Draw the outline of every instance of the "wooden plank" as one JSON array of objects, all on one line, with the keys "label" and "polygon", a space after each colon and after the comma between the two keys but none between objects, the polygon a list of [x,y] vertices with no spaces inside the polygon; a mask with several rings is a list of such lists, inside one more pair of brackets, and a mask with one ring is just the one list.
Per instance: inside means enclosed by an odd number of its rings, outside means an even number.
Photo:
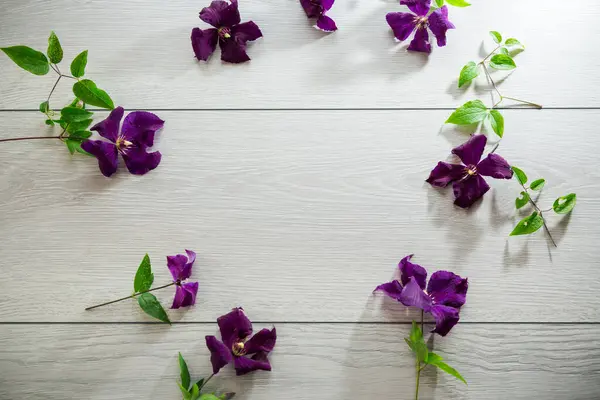
[{"label": "wooden plank", "polygon": [[[148,325],[1,325],[0,330],[0,399],[30,399],[39,398],[60,400],[80,397],[92,400],[173,399],[180,397],[176,383],[179,378],[177,352],[183,352],[194,378],[210,374],[209,355],[204,343],[204,335],[215,334],[215,325],[188,325],[171,327]],[[596,325],[462,325],[446,338],[435,337],[434,349],[466,377],[468,387],[442,372],[425,368],[421,379],[420,399],[455,399],[492,400],[541,398],[551,400],[576,399],[595,399],[600,397],[600,329]],[[279,324],[277,345],[270,358],[274,371],[235,377],[230,366],[210,381],[210,390],[235,390],[241,400],[275,399],[306,400],[316,397],[330,400],[389,398],[408,400],[414,397],[414,360],[402,338],[408,335],[409,325],[309,325]]]},{"label": "wooden plank", "polygon": [[[521,40],[528,49],[516,59],[519,67],[501,86],[506,95],[528,99],[549,106],[600,106],[596,88],[600,82],[599,49],[585,39],[600,35],[600,3],[593,0],[571,0],[567,11],[562,0],[549,0],[542,3],[518,0],[498,0],[474,1],[473,6],[465,9],[450,8],[450,18],[458,28],[448,33],[448,47],[434,49],[432,56],[405,52],[406,45],[395,43],[385,19],[386,12],[407,10],[396,2],[377,0],[338,0],[330,13],[341,28],[335,34],[325,35],[313,29],[296,0],[257,0],[240,2],[242,19],[256,21],[266,37],[250,45],[251,62],[241,65],[221,65],[218,52],[207,65],[196,63],[189,40],[192,27],[205,26],[197,17],[199,10],[210,2],[143,0],[88,2],[29,0],[4,0],[0,6],[0,46],[25,44],[45,50],[49,32],[55,29],[65,48],[64,71],[79,51],[89,48],[88,76],[109,92],[117,103],[129,108],[259,108],[386,107],[454,107],[473,97],[488,99],[487,85],[482,76],[476,88],[464,93],[456,88],[458,73],[468,61],[481,59],[492,44],[487,31],[494,29]],[[0,63],[3,77],[0,81],[0,109],[35,109],[46,98],[55,77],[35,77],[15,67],[7,57],[1,56]],[[57,92],[56,105],[70,101],[68,81]]]},{"label": "wooden plank", "polygon": [[[600,321],[597,299],[600,227],[596,222],[600,207],[600,173],[596,165],[600,142],[595,137],[599,111],[513,111],[506,111],[507,131],[499,153],[534,177],[545,177],[548,183],[539,202],[549,208],[556,197],[576,191],[579,205],[570,217],[549,216],[549,225],[560,247],[553,249],[541,231],[531,237],[507,238],[521,214],[514,210],[514,199],[521,190],[516,182],[489,180],[493,188],[480,204],[467,211],[453,207],[451,190],[435,190],[423,182],[434,164],[466,137],[446,127],[438,134],[447,111],[397,112],[160,112],[167,123],[156,147],[164,153],[160,168],[142,177],[131,176],[123,169],[110,180],[99,174],[95,160],[81,156],[72,158],[57,140],[1,143],[0,199],[1,245],[0,321],[147,321],[132,301],[88,312],[84,307],[130,294],[137,265],[147,251],[153,261],[157,285],[170,281],[164,257],[191,248],[199,253],[193,277],[201,282],[196,308],[172,313],[174,320],[213,321],[225,308],[240,305],[252,310],[256,319],[268,321],[405,321],[411,318],[399,304],[370,295],[374,286],[393,277],[398,260],[411,252],[431,272],[440,269],[452,270],[471,279],[468,302],[461,315],[465,321],[507,321],[552,322]],[[40,135],[43,123],[38,112],[0,113],[0,124],[6,135]],[[158,294],[167,305],[173,299],[171,288]]]}]

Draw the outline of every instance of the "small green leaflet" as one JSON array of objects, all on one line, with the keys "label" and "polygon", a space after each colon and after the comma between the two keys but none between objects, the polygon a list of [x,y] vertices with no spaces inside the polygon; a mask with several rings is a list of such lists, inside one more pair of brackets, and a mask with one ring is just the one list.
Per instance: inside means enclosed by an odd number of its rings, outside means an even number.
[{"label": "small green leaflet", "polygon": [[178,358],[180,370],[181,383],[182,387],[186,389],[190,387],[191,381],[189,370],[186,362],[181,354],[182,353],[179,353]]},{"label": "small green leaflet", "polygon": [[178,386],[183,396],[183,400],[190,400],[191,398],[191,393],[180,384],[182,383],[178,383]]},{"label": "small green leaflet", "polygon": [[466,103],[454,111],[451,115],[445,122],[458,125],[467,125],[479,122],[481,121],[488,115],[487,108],[484,103],[480,100],[474,100]]},{"label": "small green leaflet", "polygon": [[460,373],[453,368],[446,364],[440,356],[435,353],[429,353],[429,359],[427,364],[433,365],[437,367],[443,371],[453,376],[461,381],[465,384],[467,384],[466,380],[462,377]]},{"label": "small green leaflet", "polygon": [[[202,394],[199,398],[199,400],[220,400],[224,398],[222,397],[218,397],[213,394],[208,394]],[[231,398],[230,396],[229,398]]]},{"label": "small green leaflet", "polygon": [[444,0],[436,0],[436,4],[438,8],[442,7],[444,3]]},{"label": "small green leaflet", "polygon": [[71,73],[74,77],[79,78],[84,76],[87,63],[88,50],[86,50],[81,53],[75,57],[70,66]]},{"label": "small green leaflet", "polygon": [[149,290],[151,287],[154,280],[154,276],[151,270],[151,263],[148,254],[146,254],[140,264],[136,273],[134,280],[134,292],[136,293]]},{"label": "small green leaflet", "polygon": [[572,193],[565,196],[560,197],[556,199],[553,205],[553,209],[556,213],[561,214],[566,214],[572,211],[576,204],[576,193]]},{"label": "small green leaflet", "polygon": [[167,323],[171,323],[164,309],[156,297],[151,293],[146,292],[142,294],[137,297],[139,304],[143,311],[149,315],[163,322]]},{"label": "small green leaflet", "polygon": [[500,70],[508,70],[516,68],[516,65],[513,59],[509,55],[505,54],[495,54],[490,61],[490,67]]},{"label": "small green leaflet", "polygon": [[530,197],[528,193],[524,191],[522,191],[519,197],[515,199],[515,205],[518,210],[528,204]]},{"label": "small green leaflet", "polygon": [[505,47],[501,47],[499,51],[500,51],[500,53],[507,55],[509,55],[509,52],[507,48]]},{"label": "small green leaflet", "polygon": [[523,49],[525,48],[523,44],[520,43],[517,39],[513,38],[510,38],[505,41],[505,45],[516,49]]},{"label": "small green leaflet", "polygon": [[458,84],[459,88],[472,80],[479,75],[479,70],[478,66],[475,62],[471,61],[465,65],[462,69],[460,73]]},{"label": "small green leaflet", "polygon": [[495,31],[491,31],[489,32],[493,39],[497,44],[500,44],[502,41],[502,36],[499,32]]},{"label": "small green leaflet", "polygon": [[526,174],[522,170],[517,167],[513,166],[511,166],[511,170],[512,169],[520,184],[524,185],[527,183],[528,179]]},{"label": "small green leaflet", "polygon": [[108,94],[104,91],[98,88],[94,82],[86,79],[76,82],[73,87],[73,92],[77,98],[87,104],[103,108],[112,110],[114,108],[114,104],[112,100]]},{"label": "small green leaflet", "polygon": [[64,107],[61,111],[61,120],[68,124],[75,122],[79,122],[88,120],[94,114],[91,112],[77,107],[73,107],[67,106],[69,107]]},{"label": "small green leaflet", "polygon": [[535,191],[539,191],[540,190],[544,187],[545,183],[545,179],[541,178],[534,181],[530,184],[530,188]]},{"label": "small green leaflet", "polygon": [[46,75],[49,71],[50,67],[49,66],[48,60],[44,54],[26,46],[11,46],[13,47],[0,48],[8,57],[20,67],[35,75]]},{"label": "small green leaflet", "polygon": [[71,155],[72,155],[76,152],[86,155],[91,156],[91,155],[81,148],[81,143],[90,137],[93,134],[89,131],[81,130],[83,131],[77,131],[72,133],[65,139],[65,143]]},{"label": "small green leaflet", "polygon": [[49,110],[49,103],[48,101],[44,101],[44,102],[40,104],[39,109],[41,113],[47,114]]},{"label": "small green leaflet", "polygon": [[63,58],[63,50],[61,46],[58,38],[56,34],[52,31],[48,40],[48,45],[47,54],[49,59],[51,63],[57,64],[61,62]]},{"label": "small green leaflet", "polygon": [[420,329],[415,320],[413,322],[411,332],[409,338],[405,338],[405,340],[411,349],[416,355],[418,360],[421,362],[427,362],[429,352],[426,344],[424,341],[421,329]]},{"label": "small green leaflet", "polygon": [[54,126],[54,121],[50,119],[46,119],[45,122],[46,125],[50,126]]},{"label": "small green leaflet", "polygon": [[85,120],[72,122],[67,125],[63,127],[68,133],[72,133],[80,131],[86,131],[89,126],[92,122],[92,119],[87,119]]},{"label": "small green leaflet", "polygon": [[521,220],[513,230],[510,234],[510,236],[523,235],[534,233],[542,227],[544,222],[543,218],[535,211],[531,215]]},{"label": "small green leaflet", "polygon": [[196,382],[196,384],[200,389],[203,388],[204,384],[204,378],[200,378],[202,379],[198,380],[198,382]]},{"label": "small green leaflet", "polygon": [[191,395],[190,399],[193,400],[197,400],[200,396],[199,387],[195,384],[194,384],[191,389]]},{"label": "small green leaflet", "polygon": [[494,132],[501,138],[503,137],[504,129],[504,119],[502,115],[499,111],[493,109],[493,110],[490,111],[489,118],[490,124]]},{"label": "small green leaflet", "polygon": [[466,7],[472,5],[463,0],[446,0],[447,3],[453,6],[458,7]]}]

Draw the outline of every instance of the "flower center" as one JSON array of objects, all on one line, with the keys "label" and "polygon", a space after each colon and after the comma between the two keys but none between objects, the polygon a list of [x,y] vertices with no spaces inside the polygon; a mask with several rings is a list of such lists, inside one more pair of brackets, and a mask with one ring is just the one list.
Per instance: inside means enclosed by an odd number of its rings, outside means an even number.
[{"label": "flower center", "polygon": [[122,152],[122,153],[126,151],[129,146],[130,148],[133,144],[133,143],[127,140],[122,137],[118,137],[115,144],[118,150],[118,151]]},{"label": "flower center", "polygon": [[416,17],[415,21],[417,26],[416,25],[417,29],[421,29],[426,28],[429,26],[429,21],[427,17],[425,16],[421,16],[423,17]]},{"label": "flower center", "polygon": [[246,352],[245,347],[243,342],[235,342],[232,347],[232,351],[235,356],[242,356],[246,354]]},{"label": "flower center", "polygon": [[227,39],[231,38],[231,29],[227,27],[222,27],[218,29],[218,34],[221,39]]},{"label": "flower center", "polygon": [[477,166],[475,165],[470,165],[465,168],[466,173],[470,176],[472,176],[476,175],[478,171],[477,170]]}]

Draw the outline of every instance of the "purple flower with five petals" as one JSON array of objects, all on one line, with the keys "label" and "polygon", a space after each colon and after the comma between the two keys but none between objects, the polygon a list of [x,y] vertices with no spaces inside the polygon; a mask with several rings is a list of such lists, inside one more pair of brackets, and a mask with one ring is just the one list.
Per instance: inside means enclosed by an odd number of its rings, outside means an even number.
[{"label": "purple flower with five petals", "polygon": [[436,322],[435,330],[431,331],[437,333],[445,337],[459,320],[459,309],[465,304],[468,287],[468,280],[448,271],[438,271],[432,274],[426,287],[427,272],[422,266],[409,262],[413,255],[408,255],[399,262],[400,280],[395,280],[378,286],[374,291],[382,291],[388,296],[400,302],[404,305],[416,307],[433,316]]},{"label": "purple flower with five petals", "polygon": [[183,282],[191,276],[192,268],[196,258],[196,253],[186,249],[185,251],[187,255],[180,254],[173,256],[167,256],[167,265],[170,271],[176,286],[176,291],[171,309],[176,309],[193,305],[195,304],[198,287],[198,282]]},{"label": "purple flower with five petals", "polygon": [[415,14],[400,12],[394,12],[386,14],[386,19],[389,25],[392,29],[396,38],[401,41],[406,40],[412,33],[416,29],[415,35],[407,50],[430,53],[431,51],[431,45],[429,39],[429,34],[427,28],[429,28],[437,39],[438,46],[442,47],[446,45],[446,33],[448,29],[454,29],[455,27],[448,19],[448,10],[446,6],[441,7],[433,12],[428,16],[431,4],[431,0],[401,0],[400,5],[406,5]]},{"label": "purple flower with five petals", "polygon": [[214,336],[205,336],[207,346],[211,353],[211,361],[214,375],[222,368],[233,361],[237,376],[257,370],[271,371],[271,366],[266,356],[273,350],[276,340],[276,329],[263,329],[250,338],[252,331],[252,324],[245,314],[242,308],[235,308],[229,313],[218,318],[217,322],[221,333],[222,343]]},{"label": "purple flower with five petals", "polygon": [[118,153],[122,156],[126,166],[131,174],[142,175],[156,168],[161,160],[161,153],[157,151],[150,153],[146,150],[154,145],[154,133],[164,126],[164,121],[154,114],[143,111],[130,112],[125,119],[119,134],[119,128],[120,122],[124,114],[124,108],[118,107],[110,112],[108,117],[91,128],[92,131],[96,131],[109,142],[98,140],[88,140],[82,143],[81,148],[96,157],[102,174],[109,178],[117,170],[118,162]]},{"label": "purple flower with five petals", "polygon": [[498,179],[512,179],[513,171],[505,159],[494,153],[488,154],[482,161],[481,159],[487,140],[486,135],[473,135],[469,141],[453,149],[452,153],[459,157],[463,164],[452,164],[440,161],[431,172],[427,182],[436,187],[445,187],[452,182],[456,205],[463,208],[468,208],[485,194],[490,188],[482,176],[489,176]]},{"label": "purple flower with five petals", "polygon": [[220,0],[216,0],[211,2],[210,6],[202,9],[199,15],[200,19],[214,27],[209,29],[203,30],[196,28],[192,29],[191,38],[192,44],[195,55],[198,60],[207,61],[214,51],[218,42],[221,49],[221,60],[232,63],[239,63],[251,60],[246,52],[246,43],[262,37],[262,33],[257,25],[252,21],[241,23],[237,0],[231,0],[231,2]]},{"label": "purple flower with five petals", "polygon": [[338,30],[334,20],[324,14],[333,6],[335,0],[299,0],[308,18],[317,18],[316,26],[317,28],[327,32],[332,32]]}]

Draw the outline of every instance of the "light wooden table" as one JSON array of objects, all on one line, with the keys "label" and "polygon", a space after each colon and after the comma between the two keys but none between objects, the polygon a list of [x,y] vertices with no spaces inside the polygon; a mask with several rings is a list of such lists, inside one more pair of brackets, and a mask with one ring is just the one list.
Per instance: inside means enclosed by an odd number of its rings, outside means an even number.
[{"label": "light wooden table", "polygon": [[[600,168],[599,24],[600,4],[592,0],[558,1],[474,0],[471,8],[449,10],[457,29],[448,33],[448,47],[435,49],[430,57],[409,53],[393,41],[384,14],[404,9],[392,0],[338,0],[330,14],[342,29],[328,36],[313,30],[296,0],[241,0],[242,20],[255,20],[266,37],[249,45],[250,64],[222,65],[217,53],[207,65],[195,62],[189,41],[191,27],[204,25],[196,15],[209,1],[78,1],[4,0],[0,5],[0,46],[24,44],[43,49],[50,30],[57,31],[67,60],[89,48],[88,74],[124,108],[151,110],[167,121],[156,146],[164,155],[159,169],[139,178],[123,170],[109,180],[98,173],[96,161],[69,155],[61,144],[48,141],[4,143],[0,149],[0,399],[179,399],[177,351],[183,352],[195,376],[209,373],[210,365],[203,337],[216,331],[215,318],[241,304],[258,327],[276,325],[280,337],[271,358],[274,370],[236,378],[230,369],[211,382],[211,388],[235,390],[243,400],[413,399],[414,361],[403,340],[416,313],[370,292],[393,275],[398,260],[411,252],[430,271],[447,268],[469,278],[470,288],[460,323],[447,338],[435,337],[435,350],[466,376],[468,387],[439,372],[424,370],[421,399],[524,399],[600,399]],[[499,153],[534,176],[547,178],[541,202],[549,205],[557,196],[576,191],[579,203],[571,216],[550,218],[550,228],[560,244],[555,250],[541,231],[531,237],[507,238],[520,215],[513,206],[520,187],[513,181],[495,181],[483,201],[468,212],[453,207],[450,191],[436,191],[423,182],[431,168],[467,136],[443,123],[453,108],[472,98],[490,99],[483,78],[465,92],[456,88],[457,74],[467,61],[481,59],[482,43],[492,29],[520,39],[528,48],[516,58],[519,67],[501,86],[504,93],[542,103],[545,110],[505,110],[506,132]],[[134,272],[146,251],[151,255],[157,283],[170,279],[163,258],[188,248],[198,251],[194,277],[201,283],[196,307],[171,314],[178,323],[171,327],[153,324],[129,301],[86,313],[86,306],[130,293]],[[53,78],[31,76],[0,56],[0,138],[46,133],[37,105],[47,96]],[[56,99],[69,100],[68,84],[57,90]],[[173,294],[168,290],[158,296],[167,303]]]}]

